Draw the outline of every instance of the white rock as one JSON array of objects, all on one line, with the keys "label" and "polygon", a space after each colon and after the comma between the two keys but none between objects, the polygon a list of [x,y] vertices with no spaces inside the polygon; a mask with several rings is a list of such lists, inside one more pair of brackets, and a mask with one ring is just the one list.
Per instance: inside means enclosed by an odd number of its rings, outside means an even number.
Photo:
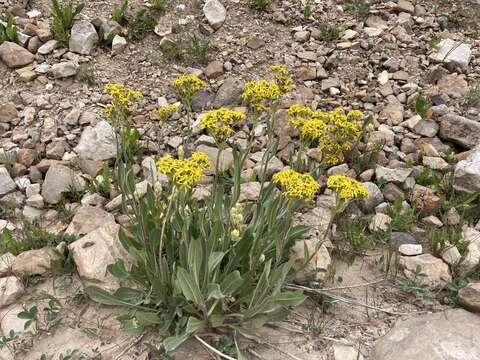
[{"label": "white rock", "polygon": [[85,181],[78,175],[74,173],[72,169],[63,165],[55,164],[48,169],[42,188],[42,194],[44,201],[50,204],[55,204],[59,202],[63,192],[68,191],[72,187],[79,191],[83,190],[85,186]]},{"label": "white rock", "polygon": [[79,66],[75,62],[71,61],[65,61],[67,62],[63,62],[57,63],[52,66],[51,66],[50,70],[52,74],[55,78],[64,78],[74,76],[77,74]]},{"label": "white rock", "polygon": [[469,156],[464,160],[458,162],[455,167],[454,174],[454,188],[459,191],[472,192],[480,191],[480,144],[477,147],[473,149]]},{"label": "white rock", "polygon": [[459,251],[456,246],[449,246],[444,250],[443,250],[441,255],[443,260],[448,264],[451,266],[455,266],[459,263],[461,259],[461,255]]},{"label": "white rock", "polygon": [[74,149],[81,159],[96,160],[108,160],[116,157],[116,146],[114,130],[110,124],[106,121],[100,121],[93,127],[86,127],[83,131],[79,143]]},{"label": "white rock", "polygon": [[391,217],[385,214],[381,213],[378,213],[374,215],[369,224],[369,230],[373,232],[381,230],[384,231],[388,230],[389,225],[392,220]]},{"label": "white rock", "polygon": [[422,254],[423,249],[421,244],[401,244],[398,250],[402,255],[409,256],[413,256]]},{"label": "white rock", "polygon": [[125,49],[127,45],[127,40],[123,37],[119,35],[115,35],[115,36],[112,41],[112,55],[117,55],[123,52]]},{"label": "white rock", "polygon": [[[411,280],[427,286],[430,288],[439,288],[444,286],[448,283],[452,281],[448,266],[442,260],[435,257],[430,254],[424,254],[416,256],[400,256],[400,264],[404,269],[404,275]],[[421,272],[426,276],[418,276],[416,277],[412,271],[416,271],[417,267],[421,267]]]},{"label": "white rock", "polygon": [[430,58],[435,61],[442,62],[451,62],[459,66],[463,69],[467,68],[472,56],[471,45],[464,43],[455,41],[451,39],[443,39],[437,46],[435,52],[430,55]]},{"label": "white rock", "polygon": [[207,20],[212,27],[212,28],[217,29],[221,27],[224,22],[226,18],[227,13],[225,8],[220,1],[216,0],[207,0],[203,8],[203,12]]},{"label": "white rock", "polygon": [[9,173],[5,167],[0,167],[0,196],[8,193],[14,190],[15,190],[16,186],[15,182],[14,182]]},{"label": "white rock", "polygon": [[21,281],[17,277],[13,276],[8,277],[0,278],[0,309],[8,305],[13,303],[16,299],[22,295],[24,291],[24,287]]},{"label": "white rock", "polygon": [[69,42],[69,50],[84,55],[90,55],[99,39],[99,38],[94,26],[89,22],[84,20],[80,20],[75,22],[71,30],[71,34]]},{"label": "white rock", "polygon": [[58,47],[58,41],[54,40],[49,40],[40,47],[36,52],[42,55],[47,55],[49,54]]},{"label": "white rock", "polygon": [[59,253],[52,247],[47,247],[40,249],[30,250],[23,252],[16,257],[14,262],[12,266],[12,271],[15,275],[19,276],[36,275],[41,275],[46,273],[50,270],[53,261],[57,261],[61,258]]},{"label": "white rock", "polygon": [[87,234],[94,230],[103,226],[109,223],[116,223],[113,215],[98,207],[86,205],[79,208],[65,232],[65,234],[73,235],[78,236]]},{"label": "white rock", "polygon": [[360,351],[351,346],[339,343],[335,343],[333,347],[335,360],[364,360],[364,358]]},{"label": "white rock", "polygon": [[10,272],[12,267],[15,260],[15,256],[10,253],[6,253],[1,256],[0,257],[0,276],[3,276]]}]

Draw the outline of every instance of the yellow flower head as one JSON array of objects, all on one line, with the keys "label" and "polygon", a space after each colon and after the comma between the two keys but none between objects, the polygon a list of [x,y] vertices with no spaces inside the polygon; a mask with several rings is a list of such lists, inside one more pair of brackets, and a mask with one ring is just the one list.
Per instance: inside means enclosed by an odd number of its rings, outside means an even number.
[{"label": "yellow flower head", "polygon": [[172,82],[172,86],[176,93],[183,99],[188,99],[192,97],[196,93],[207,86],[207,84],[195,75],[192,74],[188,75],[183,75],[179,76],[174,80]]},{"label": "yellow flower head", "polygon": [[160,108],[155,111],[154,110],[154,115],[158,117],[161,121],[167,121],[172,115],[174,113],[178,111],[178,106],[175,104],[170,104]]},{"label": "yellow flower head", "polygon": [[223,141],[231,135],[233,131],[232,127],[236,125],[245,120],[246,116],[241,112],[228,109],[223,107],[216,110],[212,110],[207,112],[204,117],[200,121],[200,127],[203,129],[207,129],[210,134],[219,141]]},{"label": "yellow flower head", "polygon": [[168,176],[168,178],[176,184],[183,188],[190,188],[202,178],[203,174],[203,170],[210,168],[211,164],[207,155],[199,152],[194,152],[191,158],[185,159],[175,159],[171,156],[167,155],[158,160],[157,167],[158,172],[162,173]]},{"label": "yellow flower head", "polygon": [[302,174],[295,171],[291,169],[285,169],[273,175],[272,181],[282,186],[283,190],[283,194],[288,197],[302,199],[311,200],[320,187],[318,183],[311,175],[307,174]]},{"label": "yellow flower head", "polygon": [[291,119],[302,118],[311,118],[315,115],[315,111],[308,107],[301,106],[300,104],[293,104],[287,111],[288,115]]},{"label": "yellow flower head", "polygon": [[251,104],[254,109],[258,111],[262,111],[266,109],[265,103],[271,101],[278,99],[282,94],[281,90],[277,83],[271,82],[264,80],[258,81],[251,81],[246,83],[244,89],[242,96],[243,100],[248,103]]},{"label": "yellow flower head", "polygon": [[272,66],[271,68],[274,73],[273,78],[274,76],[275,81],[280,89],[282,93],[286,93],[290,91],[291,90],[291,86],[293,83],[293,81],[288,71],[285,67],[281,66]]},{"label": "yellow flower head", "polygon": [[131,101],[140,99],[142,97],[142,93],[138,91],[133,90],[121,84],[108,83],[105,87],[105,92],[111,96],[113,103],[121,106],[128,107]]},{"label": "yellow flower head", "polygon": [[369,194],[367,189],[360,183],[354,179],[343,175],[333,175],[328,178],[327,183],[327,187],[335,191],[340,199],[345,200],[360,197],[367,197]]}]

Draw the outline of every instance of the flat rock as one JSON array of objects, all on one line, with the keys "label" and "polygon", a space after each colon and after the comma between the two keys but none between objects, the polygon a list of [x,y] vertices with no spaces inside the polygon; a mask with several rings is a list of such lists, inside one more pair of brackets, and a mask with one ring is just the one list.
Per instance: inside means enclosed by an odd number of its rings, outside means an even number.
[{"label": "flat rock", "polygon": [[37,52],[42,55],[47,55],[54,51],[58,46],[59,45],[57,40],[50,40],[48,41],[38,48]]},{"label": "flat rock", "polygon": [[115,263],[118,258],[123,259],[128,266],[129,257],[120,242],[118,238],[119,225],[110,223],[95,230],[69,245],[69,249],[73,254],[73,258],[81,278],[88,283],[92,283],[106,290],[112,291],[119,287],[118,281],[106,270],[108,265]]},{"label": "flat rock", "polygon": [[24,287],[21,281],[17,277],[13,276],[8,277],[0,278],[0,308],[2,308],[13,303],[14,301],[22,295],[24,291]]},{"label": "flat rock", "polygon": [[[440,288],[452,281],[451,274],[450,276],[448,265],[444,263],[441,259],[435,257],[430,254],[423,254],[416,256],[409,257],[403,256],[400,257],[400,264],[404,269],[404,275],[411,280],[427,286],[432,289]],[[417,277],[412,273],[418,266],[421,268],[421,272],[425,274],[425,276]]]},{"label": "flat rock", "polygon": [[71,30],[71,34],[69,42],[69,47],[70,51],[78,53],[84,55],[90,55],[99,39],[99,38],[94,26],[88,21],[85,20],[75,21]]},{"label": "flat rock", "polygon": [[465,148],[471,149],[480,143],[480,122],[474,121],[456,114],[446,114],[439,119],[440,123],[440,127],[439,136],[441,139],[451,141]]},{"label": "flat rock", "polygon": [[458,299],[460,304],[465,308],[473,312],[480,313],[480,283],[472,283],[468,284],[465,288],[460,289],[458,292]]},{"label": "flat rock", "polygon": [[12,42],[4,41],[0,46],[0,59],[10,68],[20,68],[32,63],[34,60],[34,55],[24,48],[17,44]]},{"label": "flat rock", "polygon": [[391,330],[377,342],[371,356],[371,360],[480,360],[480,343],[477,339],[480,326],[480,316],[468,312],[462,309],[450,309],[443,312],[414,316],[405,320],[399,320]]},{"label": "flat rock", "polygon": [[218,108],[223,106],[234,105],[238,105],[241,101],[240,97],[243,91],[244,83],[242,80],[232,77],[228,77],[223,83],[218,90],[213,103],[213,108]]},{"label": "flat rock", "polygon": [[[293,249],[295,262],[295,267],[302,270],[298,271],[295,276],[295,281],[299,283],[304,283],[310,281],[319,281],[325,279],[327,270],[328,270],[331,264],[331,258],[327,248],[326,248],[325,244],[317,244],[316,239],[310,239],[308,240],[296,241]],[[305,246],[307,247],[309,255],[314,254],[318,245],[319,247],[317,252],[305,267],[303,266],[305,257]]]},{"label": "flat rock", "polygon": [[436,51],[431,54],[430,58],[435,61],[440,62],[452,63],[458,66],[463,69],[467,68],[472,56],[471,45],[464,43],[455,41],[451,39],[442,39],[436,48]]},{"label": "flat rock", "polygon": [[0,105],[0,123],[10,123],[17,119],[19,115],[14,103],[10,102],[7,102]]},{"label": "flat rock", "polygon": [[114,130],[110,124],[106,121],[100,121],[93,127],[86,127],[83,131],[78,144],[74,149],[81,159],[96,160],[106,160],[115,158],[117,153]]},{"label": "flat rock", "polygon": [[83,190],[85,186],[85,181],[81,177],[74,173],[72,169],[63,165],[56,164],[51,166],[50,166],[46,174],[41,193],[45,201],[50,204],[55,204],[59,202],[63,192],[67,191],[72,187],[79,191]]},{"label": "flat rock", "polygon": [[[225,171],[232,167],[234,162],[233,155],[233,151],[230,147],[221,152],[220,158],[218,166],[220,171]],[[203,153],[207,155],[214,167],[216,163],[217,159],[217,148],[204,145],[199,145],[196,150]]]},{"label": "flat rock", "polygon": [[51,247],[44,247],[46,248],[30,250],[23,252],[16,257],[12,267],[12,271],[15,275],[20,276],[41,275],[47,273],[51,268],[53,260],[54,261],[61,259],[61,257],[55,248]]},{"label": "flat rock", "polygon": [[412,169],[402,168],[398,168],[392,169],[378,165],[375,170],[375,174],[377,179],[378,180],[382,178],[387,182],[401,183],[405,182],[412,172]]},{"label": "flat rock", "polygon": [[125,49],[127,45],[127,40],[123,37],[119,35],[115,35],[115,36],[112,41],[112,55],[117,55],[122,53]]},{"label": "flat rock", "polygon": [[94,230],[103,226],[108,223],[116,223],[113,215],[98,207],[88,206],[90,205],[86,205],[79,208],[65,232],[67,234],[71,235],[75,235],[76,237],[87,234]]},{"label": "flat rock", "polygon": [[56,78],[64,78],[74,76],[77,74],[79,66],[75,62],[71,61],[64,61],[66,62],[62,62],[54,64],[50,69],[51,74]]}]

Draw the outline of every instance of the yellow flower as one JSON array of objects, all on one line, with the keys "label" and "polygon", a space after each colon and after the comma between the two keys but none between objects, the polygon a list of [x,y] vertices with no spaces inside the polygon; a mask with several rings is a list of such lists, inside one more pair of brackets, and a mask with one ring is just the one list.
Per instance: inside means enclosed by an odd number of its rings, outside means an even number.
[{"label": "yellow flower", "polygon": [[142,97],[142,93],[138,91],[133,90],[121,84],[110,83],[105,86],[105,92],[111,96],[112,102],[123,106],[127,107],[131,101],[135,99],[139,99]]},{"label": "yellow flower", "polygon": [[175,104],[170,104],[160,108],[155,111],[154,110],[154,115],[158,117],[161,121],[167,121],[172,115],[174,113],[178,111],[178,106]]},{"label": "yellow flower", "polygon": [[311,118],[315,115],[315,111],[308,107],[304,107],[299,104],[293,104],[288,110],[287,112],[289,117],[293,119],[300,118]]},{"label": "yellow flower", "polygon": [[203,129],[207,129],[209,133],[219,141],[223,141],[231,135],[233,131],[232,126],[233,126],[245,120],[246,116],[241,112],[228,109],[223,107],[216,110],[212,110],[207,112],[204,117],[200,121],[200,127]]},{"label": "yellow flower", "polygon": [[335,191],[340,199],[345,200],[360,197],[367,197],[369,194],[367,189],[360,183],[354,179],[343,175],[333,175],[328,178],[327,183],[327,187]]},{"label": "yellow flower", "polygon": [[157,167],[158,172],[162,173],[168,176],[169,179],[178,185],[183,188],[190,188],[203,177],[203,170],[212,167],[207,155],[199,152],[194,152],[191,158],[185,159],[175,159],[171,156],[167,155],[158,160]]},{"label": "yellow flower", "polygon": [[283,194],[288,197],[302,199],[311,200],[320,187],[318,183],[311,175],[307,174],[302,174],[295,171],[291,169],[285,169],[273,175],[272,180],[273,182],[281,185],[283,189]]},{"label": "yellow flower", "polygon": [[271,101],[278,99],[282,94],[280,87],[276,83],[263,80],[258,81],[251,81],[246,83],[244,89],[242,96],[243,100],[248,103],[251,104],[254,109],[258,111],[262,111],[266,109],[265,103]]},{"label": "yellow flower", "polygon": [[183,75],[179,76],[171,82],[172,86],[177,94],[183,99],[188,99],[192,97],[196,93],[207,86],[207,84],[195,75],[192,74],[188,75]]},{"label": "yellow flower", "polygon": [[293,81],[289,74],[288,70],[285,67],[281,66],[272,66],[271,69],[275,72],[273,76],[282,93],[286,93],[290,91]]}]

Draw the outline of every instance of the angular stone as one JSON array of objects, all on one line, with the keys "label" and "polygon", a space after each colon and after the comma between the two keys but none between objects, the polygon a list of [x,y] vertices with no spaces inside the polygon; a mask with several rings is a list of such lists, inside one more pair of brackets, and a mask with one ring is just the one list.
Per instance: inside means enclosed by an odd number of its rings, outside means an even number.
[{"label": "angular stone", "polygon": [[[234,159],[233,158],[233,151],[230,147],[222,151],[221,154],[218,167],[221,172],[223,172],[227,170],[233,166]],[[217,157],[217,148],[211,147],[204,145],[199,145],[196,150],[205,154],[208,156],[214,168],[216,163]]]},{"label": "angular stone", "polygon": [[56,40],[50,40],[38,48],[37,52],[42,55],[47,55],[49,54],[58,47],[58,41]]},{"label": "angular stone", "polygon": [[50,204],[54,204],[59,203],[62,193],[72,188],[76,189],[78,191],[82,191],[85,186],[85,181],[81,177],[77,175],[69,168],[63,165],[55,164],[48,169],[42,188],[42,195],[45,201]]},{"label": "angular stone", "polygon": [[472,283],[468,284],[465,288],[458,290],[458,299],[460,304],[465,308],[473,312],[480,313],[480,283]]},{"label": "angular stone", "polygon": [[210,62],[206,68],[204,70],[204,74],[209,78],[216,78],[221,75],[222,75],[224,71],[223,67],[223,63],[217,60]]},{"label": "angular stone", "polygon": [[240,191],[239,201],[241,202],[246,201],[254,201],[258,200],[260,193],[261,184],[258,182],[249,182],[241,184]]},{"label": "angular stone", "polygon": [[451,266],[455,266],[459,263],[461,259],[461,255],[459,251],[456,246],[453,246],[449,245],[446,249],[442,251],[441,256],[444,261]]},{"label": "angular stone", "polygon": [[[331,258],[327,248],[324,244],[318,244],[316,239],[310,239],[308,240],[296,241],[293,250],[295,262],[294,267],[299,270],[295,276],[295,281],[299,283],[304,283],[310,281],[320,281],[324,279],[331,264]],[[305,267],[304,265],[305,257],[305,246],[307,247],[309,256],[315,254]]]},{"label": "angular stone", "polygon": [[[411,257],[400,256],[400,264],[404,269],[404,274],[408,279],[427,286],[432,289],[441,288],[452,281],[448,266],[442,260],[435,257],[430,254],[424,254]],[[417,267],[421,267],[421,272],[426,275],[416,277],[412,271],[416,271]]]},{"label": "angular stone", "polygon": [[84,55],[90,55],[99,39],[99,38],[94,26],[89,22],[84,20],[80,20],[75,22],[71,30],[71,34],[69,42],[69,47],[70,51],[78,53]]},{"label": "angular stone", "polygon": [[409,256],[414,256],[422,254],[423,250],[422,245],[420,244],[403,244],[399,246],[398,250],[402,255]]},{"label": "angular stone", "polygon": [[396,6],[396,10],[400,12],[406,12],[412,14],[413,14],[415,9],[414,5],[410,2],[406,0],[399,0]]},{"label": "angular stone", "polygon": [[74,76],[77,74],[79,66],[75,63],[72,61],[65,61],[67,62],[62,62],[54,64],[51,68],[50,70],[52,74],[55,78],[64,78]]},{"label": "angular stone", "polygon": [[371,360],[475,360],[480,359],[480,342],[474,340],[478,338],[478,330],[480,326],[480,316],[468,312],[462,309],[450,309],[436,313],[419,315],[414,315],[407,319],[397,321],[394,327],[387,334],[377,341],[371,355]]},{"label": "angular stone", "polygon": [[380,119],[386,120],[388,122],[394,125],[399,125],[403,121],[404,115],[404,106],[400,103],[396,97],[393,96],[388,98],[388,102],[384,107],[380,114]]},{"label": "angular stone", "polygon": [[17,119],[19,116],[19,114],[16,108],[14,103],[8,102],[0,105],[0,123],[10,123]]},{"label": "angular stone", "polygon": [[85,236],[69,245],[69,249],[73,254],[73,258],[81,278],[88,283],[92,283],[106,290],[112,291],[117,289],[119,285],[117,279],[107,272],[107,266],[114,263],[119,259],[123,259],[127,267],[130,260],[129,256],[122,246],[118,238],[118,233],[120,226],[116,224],[107,224],[104,226],[96,229]]},{"label": "angular stone", "polygon": [[415,204],[418,209],[422,210],[428,214],[432,214],[436,212],[439,208],[441,204],[441,199],[437,196],[433,190],[427,187],[421,185],[415,184],[410,195],[410,199],[413,204]]},{"label": "angular stone", "polygon": [[125,49],[127,45],[127,40],[123,37],[119,35],[115,35],[115,36],[112,41],[112,55],[117,55],[122,53]]},{"label": "angular stone", "polygon": [[213,103],[213,108],[218,108],[223,106],[234,105],[238,105],[241,101],[240,95],[242,94],[243,90],[244,82],[238,78],[230,77],[225,80],[218,90]]},{"label": "angular stone", "polygon": [[430,55],[430,58],[435,61],[441,62],[452,63],[458,66],[463,69],[467,68],[472,56],[471,45],[464,43],[455,41],[451,39],[443,39],[436,47],[436,51]]},{"label": "angular stone", "polygon": [[12,42],[6,41],[0,45],[0,59],[10,68],[20,68],[32,63],[34,60],[34,55],[24,48],[17,44]]},{"label": "angular stone", "polygon": [[5,167],[0,167],[0,196],[8,193],[16,189],[16,185],[12,178],[11,177],[8,171]]},{"label": "angular stone", "polygon": [[385,214],[381,213],[378,213],[374,215],[369,224],[369,229],[371,232],[375,232],[380,230],[383,231],[387,231],[392,220],[391,217]]},{"label": "angular stone", "polygon": [[382,178],[387,182],[401,183],[405,182],[412,172],[412,169],[402,168],[391,169],[378,165],[375,170],[375,174],[377,179],[378,180]]},{"label": "angular stone", "polygon": [[216,0],[207,0],[203,8],[203,12],[208,22],[212,28],[216,30],[221,27],[224,22],[226,18],[227,13],[225,8],[220,1]]},{"label": "angular stone", "polygon": [[12,271],[15,275],[20,276],[41,275],[47,273],[51,268],[53,262],[62,258],[55,248],[51,247],[45,247],[45,248],[33,250],[30,250],[23,252],[16,257],[12,267]]},{"label": "angular stone", "polygon": [[[6,253],[0,256],[0,276],[4,276],[10,272],[12,267],[15,260],[15,256],[10,253]],[[0,225],[0,231],[3,231],[3,227],[2,229]]]},{"label": "angular stone", "polygon": [[117,153],[114,130],[110,124],[106,121],[100,121],[93,127],[86,127],[83,131],[79,143],[74,149],[81,159],[98,160],[106,160],[115,158]]},{"label": "angular stone", "polygon": [[21,281],[17,277],[13,276],[8,277],[0,278],[0,308],[2,308],[13,303],[14,301],[22,295],[24,291],[24,287]]},{"label": "angular stone", "polygon": [[444,140],[449,140],[463,147],[471,149],[480,143],[480,123],[455,114],[448,114],[440,117],[440,126],[439,137]]},{"label": "angular stone", "polygon": [[378,186],[374,183],[370,182],[366,182],[362,184],[367,189],[369,194],[367,197],[360,200],[360,206],[363,212],[370,213],[374,211],[375,207],[384,201],[384,197],[381,191]]},{"label": "angular stone", "polygon": [[339,343],[337,343],[333,345],[334,355],[334,360],[364,360],[364,358],[360,351],[356,349],[352,346],[346,345]]},{"label": "angular stone", "polygon": [[86,205],[79,208],[75,214],[71,222],[65,232],[65,234],[75,235],[76,237],[90,233],[92,231],[109,223],[115,223],[115,219],[113,215],[100,208]]},{"label": "angular stone", "polygon": [[454,188],[459,191],[472,192],[480,191],[480,145],[478,145],[470,154],[466,159],[458,162],[455,167],[454,174]]},{"label": "angular stone", "polygon": [[480,264],[480,231],[470,227],[463,230],[462,235],[463,240],[469,243],[466,254],[464,256],[458,267],[458,271],[460,276],[466,276],[473,272]]}]

